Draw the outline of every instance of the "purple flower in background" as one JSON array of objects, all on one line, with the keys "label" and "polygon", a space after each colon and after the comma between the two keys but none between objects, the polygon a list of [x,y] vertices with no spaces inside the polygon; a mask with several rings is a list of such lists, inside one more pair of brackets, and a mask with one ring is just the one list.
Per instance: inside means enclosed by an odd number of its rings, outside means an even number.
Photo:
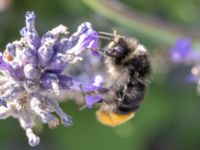
[{"label": "purple flower in background", "polygon": [[186,39],[181,39],[177,40],[175,46],[171,48],[171,57],[174,62],[179,63],[186,61],[188,61],[186,60],[190,57],[192,50],[191,43],[191,39],[189,38],[184,38]]},{"label": "purple flower in background", "polygon": [[191,39],[187,37],[188,38],[182,39],[177,40],[177,41],[174,47],[172,47],[170,53],[172,61],[174,61],[176,63],[190,63],[195,62],[200,60],[200,52],[196,51],[193,48],[192,50],[192,46]]},{"label": "purple flower in background", "polygon": [[192,48],[191,38],[186,38],[185,39],[181,39],[177,40],[177,41],[174,47],[172,47],[170,52],[172,61],[174,61],[176,63],[180,63],[192,66],[191,68],[191,72],[190,73],[186,78],[187,81],[193,83],[197,83],[197,90],[199,94],[200,92],[200,51],[197,51]]},{"label": "purple flower in background", "polygon": [[[89,22],[82,23],[78,28],[77,32],[68,37],[68,31],[67,27],[60,25],[40,37],[35,28],[35,22],[36,16],[32,11],[26,13],[25,17],[26,17],[25,21],[26,25],[20,32],[22,36],[20,40],[17,40],[11,43],[7,44],[6,49],[0,56],[0,70],[1,74],[0,79],[0,89],[2,94],[0,96],[0,119],[4,119],[10,116],[18,119],[23,129],[25,130],[31,146],[35,146],[39,144],[40,140],[32,131],[32,129],[35,125],[38,118],[44,123],[49,125],[51,128],[55,127],[61,123],[65,126],[68,126],[72,124],[72,118],[63,112],[58,101],[60,91],[71,90],[80,90],[79,85],[83,83],[77,82],[73,79],[74,78],[69,76],[68,67],[71,64],[78,63],[84,59],[81,55],[87,49],[95,49],[97,46],[97,32],[94,30]],[[92,84],[92,89],[98,88],[97,84]],[[93,97],[94,98],[87,97],[87,100],[92,99],[97,102],[97,98]],[[95,102],[87,101],[90,106]]]}]

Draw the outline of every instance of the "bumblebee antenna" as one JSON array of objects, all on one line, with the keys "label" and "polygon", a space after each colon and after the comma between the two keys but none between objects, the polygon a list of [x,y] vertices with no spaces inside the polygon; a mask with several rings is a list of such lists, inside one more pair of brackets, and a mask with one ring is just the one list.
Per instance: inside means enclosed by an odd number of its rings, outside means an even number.
[{"label": "bumblebee antenna", "polygon": [[114,38],[105,37],[107,36],[95,35],[90,36],[92,37],[99,38],[103,39],[114,42],[116,44],[118,43],[112,39]]},{"label": "bumblebee antenna", "polygon": [[92,35],[92,37],[96,37],[107,40],[112,41],[112,39],[108,37],[104,36],[102,36],[96,35],[98,36]]},{"label": "bumblebee antenna", "polygon": [[104,31],[99,31],[99,34],[110,36],[112,36],[112,37],[117,35],[117,30],[113,30],[113,33],[103,32]]},{"label": "bumblebee antenna", "polygon": [[83,89],[82,84],[79,85],[79,86],[81,93],[82,96],[84,97],[86,95],[84,90]]},{"label": "bumblebee antenna", "polygon": [[114,38],[105,37],[107,36],[103,36],[99,35],[101,36],[97,35],[92,35],[91,37],[99,38],[103,39],[114,42],[116,44],[118,43],[112,39]]},{"label": "bumblebee antenna", "polygon": [[118,43],[114,40],[112,39],[114,38],[105,37],[107,36],[96,35],[92,35],[91,37],[104,39],[105,40],[111,41],[115,43],[116,44]]},{"label": "bumblebee antenna", "polygon": [[116,34],[114,33],[115,34],[111,33],[101,31],[99,33],[103,35],[112,36],[112,37]]},{"label": "bumblebee antenna", "polygon": [[[117,31],[115,30],[114,29],[113,33],[104,32],[102,31],[98,31],[100,32],[98,33],[104,35],[101,37],[105,37],[108,38],[106,36],[112,37],[110,40],[111,41],[115,43],[116,44],[118,43],[113,39],[115,38],[112,38],[117,35]],[[100,35],[100,36],[101,36],[102,35]]]}]

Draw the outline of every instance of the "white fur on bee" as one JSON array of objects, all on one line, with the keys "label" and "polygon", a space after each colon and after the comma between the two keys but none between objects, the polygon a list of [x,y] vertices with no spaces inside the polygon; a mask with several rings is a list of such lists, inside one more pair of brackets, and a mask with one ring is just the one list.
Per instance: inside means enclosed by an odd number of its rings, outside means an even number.
[{"label": "white fur on bee", "polygon": [[[107,84],[108,83],[112,85],[115,84],[120,85],[125,83],[129,81],[129,73],[128,68],[117,65],[114,64],[112,60],[112,58],[109,58],[106,60],[107,72],[109,74],[110,78],[106,79],[108,80]],[[114,85],[113,88],[115,88]]]}]

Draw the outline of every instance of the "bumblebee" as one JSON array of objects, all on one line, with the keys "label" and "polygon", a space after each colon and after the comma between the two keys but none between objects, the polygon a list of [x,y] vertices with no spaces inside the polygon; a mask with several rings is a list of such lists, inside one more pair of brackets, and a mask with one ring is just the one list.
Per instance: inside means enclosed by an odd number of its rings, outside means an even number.
[{"label": "bumblebee", "polygon": [[121,124],[127,121],[135,116],[135,111],[138,109],[141,102],[144,98],[147,86],[149,84],[149,80],[151,72],[151,67],[149,59],[148,53],[145,47],[139,43],[137,39],[118,35],[115,30],[114,34],[110,34],[103,32],[100,34],[108,35],[112,37],[110,42],[107,46],[103,51],[105,55],[105,63],[107,70],[108,74],[106,82],[106,86],[108,90],[101,90],[100,92],[104,91],[104,96],[101,102],[101,107],[96,113],[97,118],[102,124],[110,126],[116,126]]}]

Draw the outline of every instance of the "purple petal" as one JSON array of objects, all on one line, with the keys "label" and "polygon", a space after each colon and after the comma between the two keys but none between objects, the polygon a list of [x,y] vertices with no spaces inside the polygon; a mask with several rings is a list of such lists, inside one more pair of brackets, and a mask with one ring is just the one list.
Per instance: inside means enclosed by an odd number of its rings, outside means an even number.
[{"label": "purple petal", "polygon": [[52,82],[57,81],[58,81],[58,78],[56,74],[52,73],[43,73],[41,76],[40,83],[42,88],[46,90],[51,89],[52,89]]},{"label": "purple petal", "polygon": [[10,55],[13,57],[17,56],[16,55],[16,45],[12,43],[8,43],[6,46],[6,50],[9,54]]},{"label": "purple petal", "polygon": [[82,51],[86,49],[90,49],[92,50],[97,48],[98,44],[98,33],[93,29],[91,24],[89,22],[85,22],[83,23],[78,27],[77,32],[74,33],[70,39],[74,42],[75,41],[76,41],[75,46],[74,46],[69,50],[76,54],[78,54],[82,52]]},{"label": "purple petal", "polygon": [[92,55],[97,56],[97,57],[101,56],[99,52],[96,50],[92,49],[91,51]]},{"label": "purple petal", "polygon": [[198,51],[192,51],[188,57],[188,61],[196,63],[200,63],[200,52]]},{"label": "purple petal", "polygon": [[12,77],[17,80],[21,80],[20,81],[24,80],[25,77],[23,71],[23,67],[18,66],[14,68],[9,68],[9,72]]},{"label": "purple petal", "polygon": [[71,89],[69,88],[73,85],[72,78],[68,76],[64,75],[58,75],[59,83],[59,87],[62,89]]},{"label": "purple petal", "polygon": [[47,32],[41,39],[41,45],[42,45],[50,41],[54,42],[55,43],[57,39],[56,39],[55,35],[53,35],[49,32]]},{"label": "purple petal", "polygon": [[64,25],[60,25],[56,27],[49,31],[42,37],[41,41],[41,45],[42,45],[50,40],[54,42],[55,43],[59,40],[64,39],[62,38],[66,38],[67,34],[68,34],[67,27],[63,26]]},{"label": "purple petal", "polygon": [[[85,92],[97,90],[102,88],[103,80],[103,78],[101,76],[97,75],[91,82],[89,85],[85,85],[84,84],[83,89]],[[101,101],[102,98],[100,97],[103,95],[99,94],[95,94],[93,95],[87,95],[85,96],[86,104],[90,109],[94,104],[95,104],[100,101]]]},{"label": "purple petal", "polygon": [[97,94],[96,95],[90,96],[91,95],[87,95],[85,96],[86,102],[86,104],[88,108],[92,108],[94,104],[99,103],[97,102],[101,101],[102,97],[101,99],[101,95]]},{"label": "purple petal", "polygon": [[68,38],[64,38],[56,42],[55,46],[54,44],[54,50],[55,48],[56,52],[60,52],[63,53],[68,49],[70,48],[69,42]]},{"label": "purple petal", "polygon": [[20,56],[19,54],[19,59],[22,63],[23,64],[28,64],[26,63],[33,64],[37,64],[37,53],[36,49],[32,48],[34,49],[30,48],[26,48],[28,49],[24,49],[23,52],[22,50]]},{"label": "purple petal", "polygon": [[54,52],[53,45],[49,45],[45,44],[39,48],[38,53],[39,63],[44,66],[46,66],[52,58],[54,54]]},{"label": "purple petal", "polygon": [[6,63],[3,59],[3,55],[4,54],[0,53],[0,70],[9,70],[11,66],[9,65],[11,64]]},{"label": "purple petal", "polygon": [[57,54],[53,56],[53,57],[49,62],[47,66],[45,66],[45,69],[48,70],[58,73],[59,73],[63,72],[66,67],[67,64],[65,63],[63,59],[61,54],[57,53]]},{"label": "purple petal", "polygon": [[198,77],[192,74],[190,74],[186,77],[186,81],[190,83],[196,83],[198,81]]},{"label": "purple petal", "polygon": [[38,34],[35,28],[35,19],[36,17],[33,11],[28,11],[25,16],[26,18],[26,25],[20,32],[21,35],[25,37],[28,41],[30,43],[36,48],[38,48],[40,45],[40,39]]},{"label": "purple petal", "polygon": [[16,79],[17,80],[23,80],[24,79],[23,68],[24,67],[21,67],[17,66],[13,67],[9,64],[4,61],[3,58],[2,54],[0,54],[0,70],[3,70],[8,71],[12,78]]},{"label": "purple petal", "polygon": [[[68,46],[68,42],[66,38],[66,37],[63,39],[59,37],[62,35],[62,37],[68,33],[66,27],[62,25],[61,25],[55,28],[50,31],[49,31],[42,37],[41,41],[42,45],[39,49],[38,51],[38,55],[40,62],[43,66],[45,66],[51,62],[49,62],[54,56],[54,54],[58,53],[58,49],[61,52],[65,51],[63,49],[67,47]],[[52,61],[56,61],[58,62],[57,58]],[[60,58],[60,62],[62,61]]]}]

